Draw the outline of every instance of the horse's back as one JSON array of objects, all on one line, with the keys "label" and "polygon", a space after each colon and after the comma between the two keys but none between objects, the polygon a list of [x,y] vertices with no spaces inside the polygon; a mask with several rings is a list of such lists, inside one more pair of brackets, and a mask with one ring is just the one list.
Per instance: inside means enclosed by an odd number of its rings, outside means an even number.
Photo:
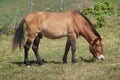
[{"label": "horse's back", "polygon": [[47,15],[46,16],[47,18],[43,21],[42,22],[40,26],[41,30],[41,33],[45,36],[49,38],[54,38],[52,39],[59,38],[65,36],[67,36],[69,31],[68,31],[70,26],[72,23],[72,18],[70,13],[68,12],[53,12],[55,13],[51,12],[46,13]]},{"label": "horse's back", "polygon": [[67,11],[63,12],[37,12],[31,13],[26,16],[26,20],[28,25],[29,31],[33,33],[32,34],[37,32],[37,33],[39,32],[46,37],[54,39],[57,38],[61,37],[66,36],[70,33],[68,32],[74,32],[74,24],[73,19],[74,15],[74,11]]}]

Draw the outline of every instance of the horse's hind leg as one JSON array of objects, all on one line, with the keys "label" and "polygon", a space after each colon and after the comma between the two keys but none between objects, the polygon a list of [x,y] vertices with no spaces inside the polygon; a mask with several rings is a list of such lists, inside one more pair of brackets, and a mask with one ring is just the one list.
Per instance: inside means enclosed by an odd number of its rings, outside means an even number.
[{"label": "horse's hind leg", "polygon": [[67,63],[67,58],[68,52],[70,48],[71,43],[69,39],[70,38],[67,38],[66,47],[65,46],[65,51],[64,55],[62,59],[63,59],[63,63]]},{"label": "horse's hind leg", "polygon": [[30,65],[28,59],[28,52],[32,43],[31,39],[28,38],[28,39],[24,46],[24,53],[25,53],[24,57],[25,55],[24,60],[24,64],[29,65]]},{"label": "horse's hind leg", "polygon": [[32,48],[34,52],[38,62],[38,64],[42,65],[42,63],[43,65],[42,60],[38,52],[39,42],[40,44],[40,39],[42,36],[40,32],[37,37],[35,39],[33,43]]}]

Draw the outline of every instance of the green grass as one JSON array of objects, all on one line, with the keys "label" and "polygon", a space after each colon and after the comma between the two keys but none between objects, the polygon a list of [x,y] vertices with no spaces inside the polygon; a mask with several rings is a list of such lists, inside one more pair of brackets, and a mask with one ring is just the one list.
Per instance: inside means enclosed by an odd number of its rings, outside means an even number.
[{"label": "green grass", "polygon": [[84,38],[80,37],[77,40],[77,49],[76,56],[77,62],[76,64],[72,64],[71,61],[71,52],[69,52],[68,58],[68,62],[67,64],[63,64],[62,61],[62,57],[64,52],[64,48],[66,40],[66,38],[62,38],[57,40],[53,40],[47,39],[45,38],[41,40],[41,42],[39,50],[41,56],[45,61],[45,65],[41,66],[38,66],[34,55],[32,50],[30,50],[29,55],[29,60],[31,61],[32,65],[30,68],[27,68],[23,63],[24,55],[23,50],[21,51],[20,52],[17,48],[17,51],[13,53],[11,50],[11,45],[12,37],[11,35],[7,36],[5,35],[1,35],[0,42],[1,40],[0,47],[1,45],[0,54],[0,72],[1,70],[0,76],[0,80],[74,80],[99,80],[119,80],[120,78],[120,54],[119,55],[120,49],[119,50],[120,46],[120,34],[119,29],[120,31],[120,26],[118,25],[116,25],[112,27],[108,27],[97,29],[98,30],[100,34],[104,36],[104,41],[103,39],[104,44],[104,48],[105,56],[106,57],[105,61],[101,61],[95,60],[95,62],[92,58],[92,54],[89,52],[88,48],[88,44]]},{"label": "green grass", "polygon": [[[45,63],[43,66],[39,66],[36,61],[36,59],[32,50],[30,49],[29,55],[29,59],[33,65],[29,68],[27,68],[23,63],[24,57],[24,53],[23,48],[20,52],[18,48],[15,52],[12,52],[11,46],[12,40],[13,35],[0,35],[0,80],[120,80],[120,30],[120,17],[109,16],[107,17],[106,18],[107,22],[106,26],[105,26],[101,28],[97,28],[97,31],[104,37],[103,41],[104,45],[104,51],[106,59],[103,61],[93,60],[92,54],[89,52],[88,48],[88,44],[86,40],[81,37],[80,36],[77,40],[77,48],[76,55],[77,63],[72,65],[71,60],[71,52],[69,52],[68,57],[68,63],[63,65],[62,61],[62,57],[64,53],[64,49],[66,41],[66,38],[56,39],[58,40],[52,40],[44,38],[41,41],[41,43],[39,49],[40,54]],[[11,18],[13,18],[14,13],[17,21],[17,22],[26,14],[29,12],[28,8],[29,8],[27,4],[29,2],[26,0],[3,0],[5,1],[0,0],[0,22],[1,20],[0,25],[5,24],[11,21]],[[52,0],[48,3],[49,0],[45,0],[45,2],[37,3],[38,0],[34,0],[37,4],[41,4],[39,8],[38,9],[37,5],[34,6],[35,10],[42,10],[47,11],[48,7],[52,11],[58,11],[58,4],[56,1],[55,5],[52,5],[54,0]],[[69,0],[69,2],[65,1],[64,5],[67,5],[63,8],[65,8],[65,10],[75,9],[77,6],[79,9],[79,5],[81,0]],[[113,1],[119,5],[119,0],[110,0]],[[94,2],[98,0],[92,0],[91,4],[96,3]],[[71,4],[73,2],[77,2],[73,4]],[[89,19],[94,22],[91,18]],[[50,5],[49,7],[47,6]]]}]

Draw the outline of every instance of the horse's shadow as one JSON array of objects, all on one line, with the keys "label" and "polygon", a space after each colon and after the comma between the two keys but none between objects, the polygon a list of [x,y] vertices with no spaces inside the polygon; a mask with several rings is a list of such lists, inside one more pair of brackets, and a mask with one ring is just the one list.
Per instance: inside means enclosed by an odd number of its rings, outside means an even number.
[{"label": "horse's shadow", "polygon": [[[90,63],[95,62],[95,59],[93,58],[85,59],[87,58],[80,57],[81,61],[85,62],[86,63]],[[50,61],[49,61],[42,59],[42,62],[46,64],[47,62],[47,64],[51,63],[56,64],[63,64],[63,62],[53,61],[54,60]],[[11,62],[12,64],[16,64],[20,66],[24,65],[24,62]],[[37,64],[38,64],[38,62],[34,60],[30,60],[32,61],[29,61],[30,65]]]},{"label": "horse's shadow", "polygon": [[[56,64],[62,64],[62,62],[52,61],[54,60],[50,61],[44,60],[42,58],[42,62],[46,64],[47,62],[47,64],[51,63]],[[20,66],[24,65],[24,62],[11,62],[12,64],[16,64]],[[30,65],[37,64],[38,64],[38,62],[34,60],[30,60],[32,61],[29,61]]]},{"label": "horse's shadow", "polygon": [[86,63],[90,63],[95,62],[95,58],[91,58],[87,59],[82,57],[80,57],[81,61],[84,61]]}]

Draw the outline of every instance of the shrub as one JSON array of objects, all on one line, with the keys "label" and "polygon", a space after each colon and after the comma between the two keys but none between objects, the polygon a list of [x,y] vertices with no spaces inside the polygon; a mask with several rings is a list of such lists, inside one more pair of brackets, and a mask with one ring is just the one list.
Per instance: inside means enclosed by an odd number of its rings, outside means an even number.
[{"label": "shrub", "polygon": [[97,22],[96,27],[101,27],[105,25],[105,16],[107,15],[111,15],[114,11],[113,12],[114,6],[114,4],[113,3],[106,0],[105,1],[97,3],[94,7],[89,8],[85,8],[83,11],[84,14],[89,15],[95,16]]}]

